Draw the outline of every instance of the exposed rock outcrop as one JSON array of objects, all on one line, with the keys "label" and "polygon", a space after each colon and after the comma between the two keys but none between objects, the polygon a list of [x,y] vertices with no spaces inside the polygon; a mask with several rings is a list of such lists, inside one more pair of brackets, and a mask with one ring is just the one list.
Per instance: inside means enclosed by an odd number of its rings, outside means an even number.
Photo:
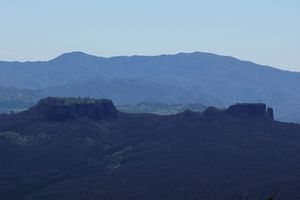
[{"label": "exposed rock outcrop", "polygon": [[267,108],[266,104],[260,103],[240,103],[233,105],[229,106],[227,110],[225,111],[230,115],[235,117],[244,118],[252,118],[259,117],[268,118],[273,120],[274,118],[273,109],[271,108]]},{"label": "exposed rock outcrop", "polygon": [[71,119],[86,118],[97,121],[102,120],[106,120],[113,119],[118,117],[118,112],[111,100],[103,99],[99,100],[86,98],[85,99],[77,98],[63,98],[49,97],[39,101],[37,105],[30,109],[35,111],[39,114],[45,119],[51,121],[62,121]]}]

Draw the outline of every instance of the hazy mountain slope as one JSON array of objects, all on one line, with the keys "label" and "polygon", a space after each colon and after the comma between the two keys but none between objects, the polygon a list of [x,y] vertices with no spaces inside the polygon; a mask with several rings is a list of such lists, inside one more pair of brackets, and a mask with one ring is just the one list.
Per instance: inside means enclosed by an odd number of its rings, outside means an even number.
[{"label": "hazy mountain slope", "polygon": [[0,112],[6,112],[22,110],[31,106],[34,105],[39,98],[43,97],[39,91],[35,91],[27,89],[6,88],[1,88],[0,86]]},{"label": "hazy mountain slope", "polygon": [[[187,54],[166,55],[149,57],[145,56],[121,57],[104,58],[87,55],[79,52],[65,54],[47,62],[16,63],[0,62],[0,85],[5,87],[40,88],[44,92],[44,96],[53,95],[65,95],[76,96],[80,95],[108,97],[121,104],[132,103],[139,103],[139,101],[146,101],[150,98],[165,103],[201,103],[205,105],[214,105],[223,107],[236,102],[265,102],[271,105],[278,113],[278,119],[285,120],[299,121],[300,112],[299,107],[300,103],[300,73],[290,72],[239,60],[234,58],[199,52]],[[118,88],[113,90],[107,88]]]},{"label": "hazy mountain slope", "polygon": [[80,104],[58,103],[48,98],[29,110],[13,115],[0,115],[0,196],[7,200],[27,200],[40,199],[47,200],[54,199],[58,200],[101,199],[109,200],[116,199],[128,200],[137,199],[151,200],[156,199],[176,200],[189,199],[200,199],[204,200],[223,199],[239,200],[244,199],[259,200],[263,199],[280,187],[280,199],[299,199],[300,167],[300,125],[276,122],[272,120],[261,105],[256,105],[243,109],[216,110],[211,107],[203,113],[196,113],[188,111],[176,115],[164,116],[145,114],[136,114],[116,113],[114,107],[109,101],[105,101],[105,105]]},{"label": "hazy mountain slope", "polygon": [[123,78],[125,79],[121,79],[98,81],[91,81],[79,82],[48,88],[43,89],[39,90],[46,96],[90,96],[98,98],[105,97],[105,98],[114,99],[116,104],[134,104],[139,103],[144,101],[153,102],[177,103],[184,102],[192,101],[193,97],[198,95],[192,95],[184,88],[180,86],[175,87],[166,83],[158,83],[154,81],[151,81],[139,79],[127,79]]}]

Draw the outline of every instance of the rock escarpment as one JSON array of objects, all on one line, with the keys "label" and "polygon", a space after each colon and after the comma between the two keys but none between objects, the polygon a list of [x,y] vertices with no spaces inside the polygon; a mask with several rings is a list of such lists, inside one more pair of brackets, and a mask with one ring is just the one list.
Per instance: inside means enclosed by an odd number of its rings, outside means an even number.
[{"label": "rock escarpment", "polygon": [[235,117],[246,118],[250,118],[259,117],[268,118],[274,120],[273,108],[267,108],[266,104],[260,103],[239,103],[234,105],[229,106],[227,110],[225,111],[230,115]]},{"label": "rock escarpment", "polygon": [[206,119],[220,119],[225,118],[227,119],[228,117],[238,119],[245,119],[243,120],[252,119],[270,120],[274,120],[274,118],[273,109],[269,107],[267,108],[266,104],[260,103],[238,103],[228,107],[228,108],[224,110],[215,108],[216,107],[208,107],[203,113]]},{"label": "rock escarpment", "polygon": [[30,109],[36,112],[45,119],[51,121],[62,121],[66,120],[82,118],[86,118],[97,121],[102,120],[106,120],[113,119],[118,117],[118,112],[111,100],[103,99],[99,100],[87,98],[65,98],[49,97],[39,101],[36,106]]},{"label": "rock escarpment", "polygon": [[[72,119],[87,118],[96,121],[103,120],[107,120],[114,119],[118,117],[118,111],[111,100],[105,99],[76,98],[68,98],[52,97],[48,97],[39,101],[36,106],[32,107],[29,111],[32,111],[45,120],[52,121],[63,121]],[[205,119],[211,119],[226,118],[249,119],[263,119],[274,120],[273,109],[266,106],[266,104],[260,103],[238,103],[228,107],[228,108],[224,110],[213,107],[208,107],[203,113]],[[186,111],[179,115],[186,115],[189,113]],[[191,111],[190,115],[197,114]]]}]

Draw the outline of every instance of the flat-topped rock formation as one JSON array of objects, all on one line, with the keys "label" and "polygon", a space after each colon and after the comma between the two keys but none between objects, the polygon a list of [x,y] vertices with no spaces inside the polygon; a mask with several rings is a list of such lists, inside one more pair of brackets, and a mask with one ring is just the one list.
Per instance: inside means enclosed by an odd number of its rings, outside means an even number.
[{"label": "flat-topped rock formation", "polygon": [[60,121],[72,119],[84,118],[88,118],[95,121],[102,120],[106,120],[110,119],[117,118],[118,112],[111,100],[103,99],[97,100],[99,99],[81,98],[65,98],[53,97],[49,97],[39,101],[36,106],[30,109],[35,111],[39,114],[45,119],[51,121]]},{"label": "flat-topped rock formation", "polygon": [[274,119],[273,109],[271,108],[267,108],[266,104],[260,103],[237,103],[239,104],[232,105],[228,107],[227,112],[228,113],[233,116],[238,117],[246,118],[253,117],[264,117],[272,119]]},{"label": "flat-topped rock formation", "polygon": [[232,118],[246,120],[250,119],[269,120],[274,120],[274,118],[273,109],[269,107],[267,108],[266,104],[260,103],[238,103],[228,107],[227,109],[218,109],[214,107],[209,107],[203,112],[205,119],[211,120],[212,119]]},{"label": "flat-topped rock formation", "polygon": [[[38,114],[42,119],[50,121],[61,121],[73,119],[83,118],[87,118],[96,121],[113,119],[118,117],[118,111],[111,100],[105,99],[77,98],[49,97],[48,98],[42,99],[33,107],[29,111],[33,111],[34,114]],[[249,119],[263,119],[274,120],[273,108],[267,108],[266,104],[260,103],[239,103],[230,106],[224,110],[218,109],[214,107],[209,107],[203,112],[198,113],[191,111],[185,111],[179,115],[187,115],[188,112],[196,117],[200,115],[204,117],[204,119],[213,119],[224,118]]]}]

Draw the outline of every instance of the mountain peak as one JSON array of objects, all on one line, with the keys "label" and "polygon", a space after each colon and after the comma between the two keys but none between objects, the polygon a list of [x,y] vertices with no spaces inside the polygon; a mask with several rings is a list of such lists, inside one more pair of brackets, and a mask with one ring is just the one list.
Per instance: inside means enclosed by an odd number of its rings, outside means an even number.
[{"label": "mountain peak", "polygon": [[99,57],[85,53],[86,52],[77,51],[74,51],[70,52],[64,53],[57,57],[52,60],[53,61],[66,61],[79,60],[95,58],[99,58]]}]

